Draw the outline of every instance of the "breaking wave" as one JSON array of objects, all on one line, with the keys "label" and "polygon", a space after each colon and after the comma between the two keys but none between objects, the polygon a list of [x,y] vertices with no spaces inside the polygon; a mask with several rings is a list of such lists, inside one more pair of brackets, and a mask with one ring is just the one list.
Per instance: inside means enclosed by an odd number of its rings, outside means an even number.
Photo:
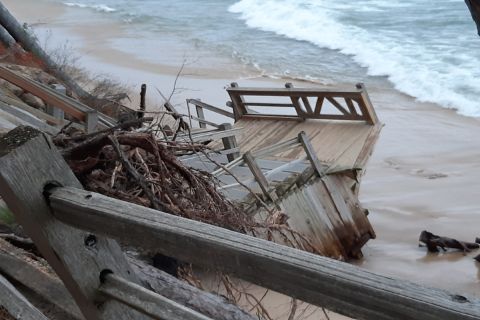
[{"label": "breaking wave", "polygon": [[[434,9],[414,0],[395,1],[367,0],[344,3],[334,0],[242,0],[230,6],[228,11],[238,14],[248,27],[311,43],[319,47],[334,50],[350,57],[360,65],[367,68],[369,76],[385,76],[392,82],[396,89],[415,97],[420,101],[437,103],[444,107],[457,109],[459,113],[469,116],[480,116],[480,39],[476,36],[474,27],[470,27],[471,19],[462,1],[439,0]],[[427,12],[430,20],[424,21]],[[443,24],[438,25],[438,17]],[[464,15],[464,20],[457,20]]]}]

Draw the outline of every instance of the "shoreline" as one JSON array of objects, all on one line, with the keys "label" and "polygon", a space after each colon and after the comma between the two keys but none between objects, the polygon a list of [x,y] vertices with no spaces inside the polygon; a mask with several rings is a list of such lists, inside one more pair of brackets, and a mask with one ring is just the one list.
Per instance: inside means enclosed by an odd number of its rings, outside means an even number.
[{"label": "shoreline", "polygon": [[[355,264],[375,272],[450,290],[456,292],[479,296],[478,289],[480,282],[480,264],[473,261],[472,254],[465,256],[461,253],[427,254],[425,248],[417,248],[418,235],[425,229],[437,234],[469,241],[480,235],[476,227],[480,222],[480,202],[474,189],[480,179],[480,141],[475,138],[480,129],[480,119],[463,116],[435,104],[418,102],[413,98],[397,91],[389,84],[384,87],[367,89],[381,121],[385,124],[363,180],[360,195],[364,206],[370,210],[370,220],[377,234],[377,239],[369,241],[364,248],[365,258]],[[65,7],[59,4],[39,2],[31,0],[22,1],[6,0],[5,4],[20,21],[37,23],[36,17],[45,15],[44,23],[36,27],[46,30],[51,28],[56,37],[80,42],[79,52],[90,56],[81,60],[87,69],[109,74],[139,88],[141,83],[148,83],[151,110],[160,99],[154,88],[167,92],[171,90],[179,66],[149,62],[113,48],[107,38],[123,35],[120,24],[102,20],[102,35],[90,28],[88,33],[78,28],[87,22],[76,22],[73,28],[68,19],[83,9]],[[252,78],[246,73],[208,68],[191,69],[187,68],[178,85],[182,89],[172,102],[184,107],[184,98],[200,98],[206,102],[223,107],[228,98],[224,88],[231,81],[238,81],[241,86],[267,86],[282,87],[285,81],[281,79]],[[101,15],[92,15],[91,19],[97,20]],[[291,81],[301,86],[306,82]],[[31,5],[31,11],[22,10]]]}]

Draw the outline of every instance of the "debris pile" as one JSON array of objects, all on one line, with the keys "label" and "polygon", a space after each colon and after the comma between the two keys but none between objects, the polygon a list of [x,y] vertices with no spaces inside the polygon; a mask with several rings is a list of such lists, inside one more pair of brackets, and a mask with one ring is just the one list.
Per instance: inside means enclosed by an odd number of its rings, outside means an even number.
[{"label": "debris pile", "polygon": [[115,198],[170,213],[179,216],[200,221],[239,232],[246,233],[253,222],[252,218],[245,214],[233,203],[216,190],[214,180],[208,172],[187,168],[176,156],[208,150],[204,144],[162,140],[157,138],[152,131],[140,132],[117,128],[97,132],[93,134],[80,134],[75,130],[63,130],[54,140],[73,171],[87,190],[97,192]]}]

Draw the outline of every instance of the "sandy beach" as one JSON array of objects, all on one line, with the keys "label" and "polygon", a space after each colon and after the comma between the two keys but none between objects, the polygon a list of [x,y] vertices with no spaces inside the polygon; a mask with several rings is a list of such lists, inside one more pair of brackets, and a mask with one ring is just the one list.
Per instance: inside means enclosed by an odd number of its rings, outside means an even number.
[{"label": "sandy beach", "polygon": [[[454,110],[448,110],[434,104],[417,102],[414,98],[396,91],[386,81],[383,87],[367,89],[380,119],[385,125],[362,182],[361,199],[364,205],[370,212],[369,218],[377,234],[377,239],[369,241],[364,248],[364,259],[353,263],[373,272],[445,289],[461,294],[480,296],[480,264],[472,259],[478,252],[465,255],[457,252],[429,254],[425,248],[418,247],[418,236],[423,229],[440,235],[471,241],[480,236],[480,161],[480,119],[458,115]],[[157,61],[143,59],[115,47],[111,39],[130,36],[126,26],[107,20],[101,15],[59,5],[30,0],[5,0],[4,3],[19,20],[34,26],[41,32],[52,31],[52,43],[61,43],[68,40],[81,56],[80,62],[88,69],[97,72],[110,74],[113,78],[126,82],[136,93],[142,83],[147,83],[149,90],[149,108],[153,111],[161,102],[160,96],[155,92],[155,88],[167,93],[171,92],[175,78],[186,52],[192,49],[182,44],[177,45],[170,40],[160,41]],[[187,65],[178,82],[174,103],[185,110],[185,98],[199,98],[213,105],[224,106],[228,99],[224,87],[234,80],[243,86],[282,87],[285,80],[264,79],[258,72],[234,64],[230,61],[221,61],[214,66],[202,60],[202,53],[198,56],[190,55],[191,61],[201,61]],[[299,82],[295,86],[314,86],[318,84]],[[339,84],[344,87],[355,84]]]}]

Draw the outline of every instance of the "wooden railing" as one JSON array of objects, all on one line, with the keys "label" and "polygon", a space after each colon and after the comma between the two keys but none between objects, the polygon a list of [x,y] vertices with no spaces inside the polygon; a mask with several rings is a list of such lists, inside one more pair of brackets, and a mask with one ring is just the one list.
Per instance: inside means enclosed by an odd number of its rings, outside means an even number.
[{"label": "wooden railing", "polygon": [[114,126],[117,122],[112,118],[107,116],[89,107],[78,101],[67,96],[48,86],[30,79],[23,77],[4,67],[0,67],[0,78],[1,78],[13,84],[38,97],[51,107],[57,108],[61,110],[61,117],[65,113],[82,122],[85,124],[85,130],[89,133],[94,131],[99,125],[100,129]]},{"label": "wooden railing", "polygon": [[[366,90],[363,84],[357,84],[355,90],[348,91],[295,88],[288,82],[285,89],[244,88],[240,87],[235,82],[226,90],[230,96],[236,119],[245,118],[281,120],[294,120],[301,121],[307,119],[341,120],[360,121],[364,121],[372,125],[378,122],[377,117],[369,98]],[[265,112],[255,112],[252,108],[286,108],[294,111],[295,115],[287,114],[277,114]],[[270,102],[250,101],[250,97],[281,97],[288,98],[289,102]]]},{"label": "wooden railing", "polygon": [[[157,319],[207,319],[197,312],[141,287],[137,276],[126,260],[117,242],[109,239],[114,238],[129,244],[158,251],[170,257],[232,274],[237,277],[307,302],[358,319],[386,319],[451,320],[480,319],[480,299],[467,297],[372,273],[355,266],[207,224],[187,219],[83,190],[79,182],[46,136],[31,128],[19,128],[8,134],[2,141],[4,145],[0,150],[0,195],[69,290],[86,319],[144,319],[148,316]],[[31,164],[31,158],[35,158],[35,169]]]},{"label": "wooden railing", "polygon": [[[217,178],[221,175],[241,165],[247,165],[252,174],[253,178],[248,180],[219,187],[218,189],[224,190],[240,186],[240,184],[248,186],[252,183],[257,183],[266,199],[268,199],[274,202],[279,198],[274,190],[270,190],[271,183],[269,181],[269,177],[280,171],[285,171],[306,160],[309,161],[313,170],[318,176],[323,177],[328,166],[321,164],[305,132],[301,131],[295,138],[275,144],[271,146],[257,150],[244,153],[242,157],[238,157],[223,167],[212,172],[212,175]],[[286,163],[265,173],[263,172],[258,164],[258,159],[270,156],[293,149],[301,146],[305,152],[306,156]]]}]

